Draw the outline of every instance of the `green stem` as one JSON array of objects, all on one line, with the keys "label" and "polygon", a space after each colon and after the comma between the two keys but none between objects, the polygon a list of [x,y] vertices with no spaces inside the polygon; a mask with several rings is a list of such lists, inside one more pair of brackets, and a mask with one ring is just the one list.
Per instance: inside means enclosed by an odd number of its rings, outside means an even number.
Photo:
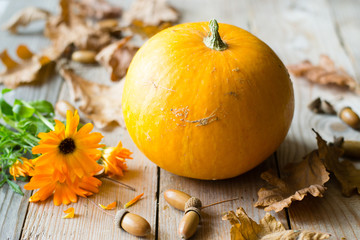
[{"label": "green stem", "polygon": [[223,41],[222,40],[218,31],[219,27],[219,26],[216,20],[215,19],[211,19],[213,20],[210,20],[209,25],[210,31],[207,37],[205,37],[203,41],[204,43],[207,47],[217,51],[222,51],[227,49],[228,47],[228,45]]},{"label": "green stem", "polygon": [[54,127],[53,124],[44,117],[37,111],[35,111],[35,113],[44,124],[49,127],[50,130],[54,131]]}]

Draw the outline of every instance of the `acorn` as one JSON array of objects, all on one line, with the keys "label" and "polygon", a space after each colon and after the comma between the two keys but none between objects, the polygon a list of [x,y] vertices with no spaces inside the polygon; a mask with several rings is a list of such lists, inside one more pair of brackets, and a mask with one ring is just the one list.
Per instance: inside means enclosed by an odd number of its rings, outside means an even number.
[{"label": "acorn", "polygon": [[114,219],[114,224],[118,227],[135,236],[142,237],[146,236],[147,235],[151,232],[151,228],[149,222],[148,224],[147,220],[140,216],[136,214],[131,213],[127,210],[126,209],[122,209],[118,211],[117,212]]},{"label": "acorn", "polygon": [[358,115],[349,107],[345,107],[340,111],[339,116],[341,120],[354,129],[359,130],[360,128],[360,119]]},{"label": "acorn", "polygon": [[164,197],[167,202],[172,206],[182,211],[185,211],[185,214],[181,220],[179,225],[178,232],[179,236],[183,239],[187,239],[194,235],[200,222],[201,216],[201,210],[202,204],[199,198],[192,197],[184,192],[178,190],[171,189],[164,192]]}]

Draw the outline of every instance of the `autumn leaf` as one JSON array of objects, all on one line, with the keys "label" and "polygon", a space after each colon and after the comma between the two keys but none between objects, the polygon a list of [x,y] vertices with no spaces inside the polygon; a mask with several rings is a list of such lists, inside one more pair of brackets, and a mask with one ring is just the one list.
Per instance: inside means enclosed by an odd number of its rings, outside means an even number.
[{"label": "autumn leaf", "polygon": [[69,208],[63,212],[67,214],[61,217],[64,219],[74,218],[75,214],[74,213],[74,209],[75,208],[71,207]]},{"label": "autumn leaf", "polygon": [[339,159],[343,154],[343,150],[333,145],[328,145],[326,141],[322,139],[322,138],[315,130],[318,147],[319,157],[324,163],[327,169],[333,173],[340,183],[342,188],[342,193],[346,196],[351,196],[355,192],[360,193],[360,170],[356,169],[354,165],[351,161],[347,160],[339,161]]},{"label": "autumn leaf", "polygon": [[103,204],[99,204],[100,207],[105,210],[111,210],[115,208],[117,204],[115,200],[114,202],[107,205],[108,206],[101,205]]},{"label": "autumn leaf", "polygon": [[312,112],[319,114],[323,114],[336,115],[336,112],[332,104],[329,102],[318,97],[309,104],[308,107]]},{"label": "autumn leaf", "polygon": [[324,185],[329,179],[329,174],[319,156],[318,152],[315,150],[304,157],[304,158],[301,162],[287,165],[281,173],[286,176],[282,179],[281,179],[271,170],[265,172],[261,174],[261,178],[268,182],[272,186],[267,188],[261,188],[258,192],[258,200],[255,204],[255,207],[265,207],[265,211],[269,211],[273,210],[278,212],[285,208],[290,206],[293,201],[301,201],[308,193],[315,197],[322,197],[326,189]]},{"label": "autumn leaf", "polygon": [[172,26],[173,23],[177,22],[180,16],[177,10],[167,4],[165,0],[136,0],[129,11],[125,12],[124,16],[122,20],[128,25],[133,32],[141,34],[146,37],[150,37],[156,33],[168,27]]},{"label": "autumn leaf", "polygon": [[26,26],[32,22],[39,20],[44,20],[50,17],[51,13],[46,10],[34,7],[28,7],[23,9],[10,18],[10,20],[1,27],[5,30],[7,30],[11,32],[11,33],[16,34],[17,32],[17,28],[20,26]]},{"label": "autumn leaf", "polygon": [[45,50],[48,54],[52,56],[52,59],[56,59],[61,56],[66,49],[73,44],[75,49],[84,50],[91,50],[98,51],[112,42],[112,40],[116,39],[115,35],[111,35],[111,31],[101,29],[91,24],[82,16],[74,13],[72,8],[73,2],[69,0],[60,0],[61,14],[57,16],[50,17],[46,23],[44,33],[52,42],[52,46]]},{"label": "autumn leaf", "polygon": [[235,214],[232,210],[224,214],[222,219],[229,221],[232,226],[230,232],[231,240],[267,240],[284,239],[309,240],[307,239],[316,240],[327,239],[331,236],[328,234],[305,230],[286,230],[284,226],[271,215],[268,213],[261,219],[259,224],[249,218],[243,208],[238,208]]},{"label": "autumn leaf", "polygon": [[104,0],[82,0],[80,1],[75,1],[74,4],[79,14],[87,17],[99,19],[112,18],[118,18],[120,17],[122,13],[122,8],[118,7],[112,5],[108,2]]},{"label": "autumn leaf", "polygon": [[319,65],[313,65],[310,61],[306,60],[298,64],[287,66],[288,70],[294,75],[299,77],[303,77],[309,81],[312,82],[325,85],[328,84],[336,85],[341,87],[345,87],[354,92],[360,95],[360,87],[356,80],[347,73],[344,69],[340,68],[336,68],[334,63],[329,57],[325,55],[321,55]]},{"label": "autumn leaf", "polygon": [[66,80],[70,89],[72,97],[74,101],[80,100],[80,104],[79,109],[86,114],[87,118],[91,119],[94,123],[96,127],[103,128],[107,126],[113,122],[117,122],[121,126],[125,126],[122,115],[121,104],[121,98],[123,86],[122,83],[111,86],[100,84],[86,80],[76,74],[72,69],[68,69],[62,68],[60,71],[61,76]]},{"label": "autumn leaf", "polygon": [[0,59],[7,68],[0,74],[0,83],[3,83],[6,87],[11,88],[15,88],[20,85],[33,83],[38,82],[43,80],[46,75],[47,71],[51,71],[54,67],[54,63],[47,56],[43,55],[36,55],[31,52],[25,45],[19,45],[17,49],[17,54],[21,61],[19,63],[13,60],[8,54],[6,50],[0,53]]},{"label": "autumn leaf", "polygon": [[111,74],[111,80],[116,81],[122,79],[126,74],[128,68],[132,59],[136,52],[137,52],[138,48],[128,43],[132,36],[130,36],[111,44],[101,50],[96,57],[96,60],[108,70]]}]

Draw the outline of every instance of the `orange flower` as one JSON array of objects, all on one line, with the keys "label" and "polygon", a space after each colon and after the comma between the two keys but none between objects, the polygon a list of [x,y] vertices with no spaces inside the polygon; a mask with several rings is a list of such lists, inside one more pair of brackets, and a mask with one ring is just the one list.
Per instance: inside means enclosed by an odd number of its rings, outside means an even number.
[{"label": "orange flower", "polygon": [[14,180],[16,180],[16,177],[23,176],[23,177],[27,176],[31,176],[34,169],[34,167],[33,160],[22,157],[20,157],[21,161],[19,160],[18,160],[13,164],[12,165],[9,170],[10,174],[14,177]]},{"label": "orange flower", "polygon": [[94,177],[90,177],[76,178],[74,182],[71,181],[70,178],[55,170],[53,173],[47,174],[39,174],[32,177],[29,183],[23,187],[27,190],[32,190],[40,188],[34,195],[30,197],[29,201],[31,202],[44,201],[53,194],[54,196],[53,200],[55,205],[68,204],[72,202],[77,202],[77,195],[84,197],[91,195],[98,192],[98,188],[101,184],[100,180]]},{"label": "orange flower", "polygon": [[93,128],[91,123],[86,124],[78,130],[77,130],[80,118],[76,110],[74,114],[68,110],[66,120],[66,127],[62,122],[55,120],[55,126],[54,130],[47,133],[41,133],[37,136],[41,139],[38,145],[32,149],[33,154],[43,154],[37,158],[35,164],[37,169],[42,169],[36,172],[40,174],[42,171],[50,172],[52,168],[54,168],[63,174],[69,176],[73,183],[76,177],[81,178],[85,176],[91,176],[102,168],[95,162],[101,157],[101,151],[96,149],[105,146],[100,144],[99,143],[103,136],[98,132],[90,133]]},{"label": "orange flower", "polygon": [[103,154],[102,157],[105,173],[106,174],[110,176],[123,176],[123,171],[126,171],[127,167],[126,163],[126,159],[131,159],[133,158],[129,156],[133,153],[127,149],[122,147],[122,145],[121,140],[116,147],[108,147],[103,150]]}]

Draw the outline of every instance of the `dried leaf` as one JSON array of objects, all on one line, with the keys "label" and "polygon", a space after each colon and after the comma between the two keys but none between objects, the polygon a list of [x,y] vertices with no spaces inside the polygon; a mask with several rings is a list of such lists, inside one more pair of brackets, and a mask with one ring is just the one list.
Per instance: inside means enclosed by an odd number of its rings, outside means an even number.
[{"label": "dried leaf", "polygon": [[74,2],[74,4],[79,13],[84,16],[98,19],[113,18],[117,18],[121,17],[122,11],[121,7],[117,7],[112,5],[108,2],[104,0],[80,0],[82,1],[78,1]]},{"label": "dried leaf", "polygon": [[64,219],[74,218],[75,214],[74,213],[74,209],[75,208],[71,207],[69,208],[63,212],[67,214],[61,217]]},{"label": "dried leaf", "polygon": [[14,34],[18,33],[17,32],[17,28],[20,26],[26,26],[32,22],[39,20],[43,20],[46,19],[51,16],[51,13],[46,10],[34,7],[28,7],[23,9],[17,13],[13,16],[11,18],[8,22],[4,24],[2,28],[9,31]]},{"label": "dried leaf", "polygon": [[55,64],[47,56],[43,55],[35,55],[24,45],[19,45],[17,49],[17,55],[22,61],[19,63],[13,60],[8,54],[6,50],[0,53],[0,58],[3,63],[6,67],[5,71],[0,74],[0,83],[3,83],[6,87],[11,88],[15,88],[20,85],[33,83],[38,82],[44,80],[45,74],[47,70],[52,70]]},{"label": "dried leaf", "polygon": [[114,209],[117,205],[117,204],[115,200],[114,202],[109,204],[106,206],[105,206],[101,204],[99,204],[100,207],[105,210],[110,210]]},{"label": "dried leaf", "polygon": [[230,229],[231,240],[271,240],[279,239],[307,240],[309,239],[314,240],[327,239],[331,236],[328,234],[322,233],[305,230],[286,230],[284,226],[271,215],[268,213],[260,220],[260,224],[257,223],[247,216],[247,215],[243,208],[237,208],[236,214],[232,211],[225,213],[222,219],[224,220],[228,220],[232,226],[231,231]]},{"label": "dried leaf", "polygon": [[143,193],[137,196],[133,199],[125,204],[124,207],[125,209],[131,206],[136,203],[136,202],[140,200],[140,198],[145,194]]},{"label": "dried leaf", "polygon": [[167,4],[165,0],[136,0],[130,10],[125,13],[123,20],[126,25],[130,26],[132,31],[139,33],[144,33],[145,36],[149,37],[153,35],[159,31],[166,28],[170,26],[174,23],[178,21],[180,15],[177,10]]},{"label": "dried leaf", "polygon": [[329,57],[325,55],[321,55],[319,65],[313,65],[310,61],[306,60],[298,64],[288,66],[289,71],[296,76],[303,77],[307,79],[308,81],[317,83],[325,85],[327,84],[331,84],[347,88],[355,93],[360,94],[360,86],[353,77],[352,77],[341,68],[336,68],[334,63]]},{"label": "dried leaf", "polygon": [[255,204],[255,207],[266,207],[264,211],[269,211],[273,210],[278,212],[285,208],[290,206],[292,202],[296,200],[299,201],[303,199],[308,193],[315,197],[322,197],[326,189],[324,185],[329,179],[329,174],[327,171],[316,150],[314,150],[306,156],[304,158],[301,162],[287,165],[282,173],[286,175],[283,179],[278,178],[274,172],[270,170],[261,174],[261,178],[268,182],[273,187],[265,188],[261,188],[258,192],[258,200]]},{"label": "dried leaf", "polygon": [[334,145],[328,145],[326,141],[324,141],[318,133],[314,131],[316,134],[319,156],[322,160],[329,171],[333,172],[335,176],[341,184],[342,188],[342,193],[346,196],[351,196],[355,192],[360,193],[360,170],[356,169],[354,165],[351,161],[347,160],[340,162],[339,159],[343,154],[343,149],[339,148]]},{"label": "dried leaf", "polygon": [[308,107],[311,111],[315,113],[322,114],[336,115],[336,112],[332,104],[329,102],[325,100],[319,99],[321,98],[317,98],[311,102],[308,106]]},{"label": "dried leaf", "polygon": [[61,68],[60,73],[65,80],[68,84],[71,91],[72,96],[73,100],[81,100],[80,104],[79,109],[85,113],[87,117],[93,121],[96,127],[103,128],[113,122],[117,122],[120,126],[125,126],[123,119],[121,107],[122,84],[118,84],[111,86],[104,85],[93,82],[88,81],[82,78],[76,74],[71,69],[67,69]]},{"label": "dried leaf", "polygon": [[134,46],[129,44],[128,42],[131,38],[131,36],[109,45],[100,51],[96,57],[96,60],[106,68],[111,74],[111,81],[117,81],[123,78],[126,74],[128,68],[132,59],[136,52],[137,52],[138,48]]},{"label": "dried leaf", "polygon": [[50,48],[46,49],[46,53],[51,56],[52,59],[56,59],[59,57],[72,45],[77,49],[84,50],[91,50],[98,51],[105,46],[111,43],[112,39],[111,32],[96,27],[87,22],[82,16],[74,14],[71,10],[72,2],[68,0],[60,0],[61,11],[61,15],[49,18],[46,24],[44,33],[52,42],[53,44]]}]

